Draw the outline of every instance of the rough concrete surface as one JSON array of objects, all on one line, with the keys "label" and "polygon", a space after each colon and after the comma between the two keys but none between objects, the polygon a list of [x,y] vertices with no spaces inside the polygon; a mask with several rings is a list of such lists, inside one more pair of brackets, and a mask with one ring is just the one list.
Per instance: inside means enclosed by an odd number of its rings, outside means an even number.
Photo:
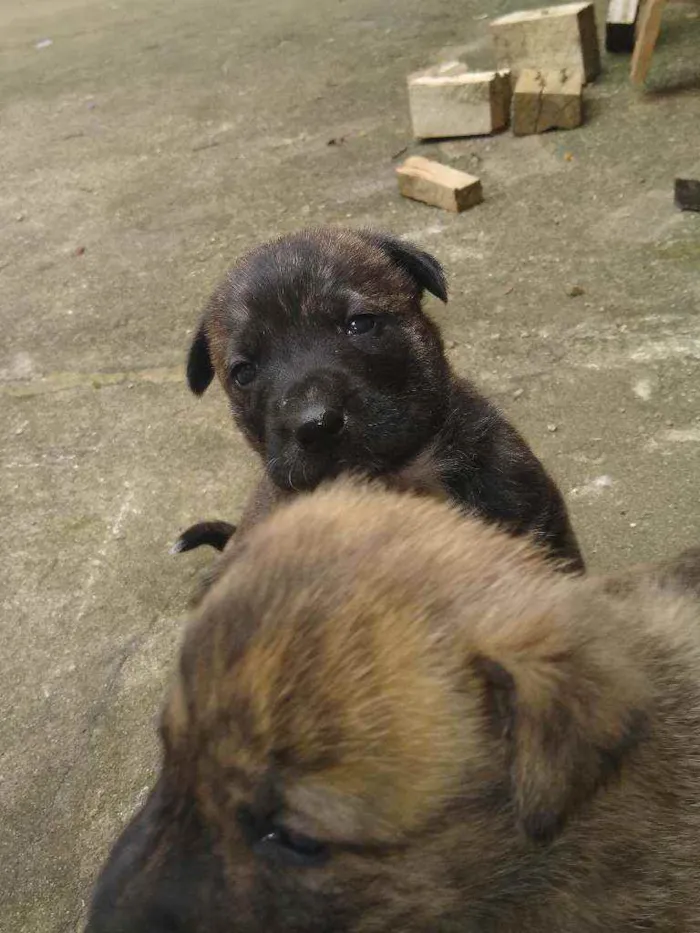
[{"label": "rough concrete surface", "polygon": [[[110,841],[146,792],[159,754],[153,726],[181,635],[188,595],[210,555],[169,556],[167,547],[182,526],[201,517],[235,517],[253,477],[253,461],[229,425],[224,399],[216,389],[199,402],[189,395],[183,379],[183,354],[199,309],[219,276],[242,249],[279,232],[323,222],[370,224],[412,237],[444,261],[451,281],[451,304],[431,303],[456,365],[502,404],[561,483],[592,568],[613,568],[671,553],[700,539],[698,472],[700,441],[700,215],[680,212],[673,204],[674,177],[700,177],[700,8],[695,4],[669,4],[646,91],[629,86],[629,58],[604,56],[604,73],[586,92],[586,121],[578,130],[517,139],[511,135],[419,145],[411,140],[405,76],[423,66],[464,55],[472,68],[492,67],[486,19],[525,5],[507,0],[39,0],[1,0],[0,9],[0,363],[2,635],[0,657],[0,930],[62,933],[80,928],[91,881]],[[464,215],[450,215],[398,197],[394,167],[407,154],[423,154],[482,177],[485,203]]]}]

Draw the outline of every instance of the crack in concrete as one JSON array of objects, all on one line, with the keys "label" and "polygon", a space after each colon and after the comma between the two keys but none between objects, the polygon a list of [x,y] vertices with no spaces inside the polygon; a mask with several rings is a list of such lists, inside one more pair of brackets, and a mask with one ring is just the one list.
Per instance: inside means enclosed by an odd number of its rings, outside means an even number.
[{"label": "crack in concrete", "polygon": [[99,389],[126,384],[154,384],[158,385],[184,381],[184,371],[182,365],[177,366],[112,372],[60,372],[50,373],[32,381],[22,380],[10,381],[0,385],[0,396],[19,398],[26,398],[84,388]]},{"label": "crack in concrete", "polygon": [[544,105],[544,96],[546,84],[546,81],[541,71],[537,71],[536,80],[539,86],[539,93],[537,99],[537,104],[535,122],[535,128],[536,132],[541,132],[541,118]]}]

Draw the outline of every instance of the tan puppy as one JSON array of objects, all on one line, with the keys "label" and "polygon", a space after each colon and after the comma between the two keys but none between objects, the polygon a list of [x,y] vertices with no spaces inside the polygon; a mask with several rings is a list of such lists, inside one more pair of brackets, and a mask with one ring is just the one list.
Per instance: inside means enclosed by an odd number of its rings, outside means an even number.
[{"label": "tan puppy", "polygon": [[700,613],[696,599],[682,593],[682,581],[695,579],[700,553],[686,556],[678,575],[666,564],[661,584],[648,576],[626,577],[624,584],[557,574],[527,545],[431,500],[345,485],[300,497],[254,529],[205,600],[184,647],[181,665],[162,718],[163,766],[155,790],[115,847],[97,887],[89,933],[322,933],[435,933],[583,933],[700,930]]}]

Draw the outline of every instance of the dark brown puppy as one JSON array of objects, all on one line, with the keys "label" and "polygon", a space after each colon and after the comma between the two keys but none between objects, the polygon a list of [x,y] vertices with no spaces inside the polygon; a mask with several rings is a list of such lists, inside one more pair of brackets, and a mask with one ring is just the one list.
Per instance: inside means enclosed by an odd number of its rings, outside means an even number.
[{"label": "dark brown puppy", "polygon": [[[437,260],[410,244],[375,233],[328,228],[303,231],[260,246],[240,260],[211,298],[191,347],[187,369],[189,385],[196,394],[204,393],[216,374],[227,395],[235,421],[265,464],[265,476],[244,516],[243,528],[253,524],[282,499],[344,472],[384,478],[389,485],[443,496],[519,535],[530,535],[571,570],[583,570],[583,561],[559,490],[525,442],[494,406],[467,381],[456,377],[447,363],[437,326],[422,312],[421,301],[425,289],[446,302],[447,290],[443,272]],[[177,541],[174,550],[188,550],[206,542],[220,549],[235,528],[217,521],[192,527]]]},{"label": "dark brown puppy", "polygon": [[554,574],[530,546],[434,501],[341,484],[297,499],[251,531],[242,550],[207,597],[188,637],[162,721],[163,765],[155,790],[115,847],[96,890],[88,933],[510,933],[697,933],[700,926],[700,616],[698,599],[642,576],[622,594],[609,594],[609,581]]}]

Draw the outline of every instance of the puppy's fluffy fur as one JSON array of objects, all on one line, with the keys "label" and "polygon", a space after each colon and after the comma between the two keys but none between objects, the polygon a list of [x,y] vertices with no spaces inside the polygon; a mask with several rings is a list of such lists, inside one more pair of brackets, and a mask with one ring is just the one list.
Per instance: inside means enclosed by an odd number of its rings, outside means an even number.
[{"label": "puppy's fluffy fur", "polygon": [[[446,281],[438,260],[412,245],[377,233],[328,228],[302,231],[256,248],[235,266],[211,298],[192,343],[188,363],[188,382],[194,393],[203,394],[216,374],[228,397],[234,419],[263,462],[266,474],[245,512],[239,533],[292,493],[308,490],[342,472],[383,478],[388,485],[447,498],[518,535],[530,535],[569,570],[581,570],[584,564],[559,490],[523,439],[498,411],[469,381],[455,377],[446,360],[437,326],[422,312],[421,301],[425,289],[446,302]],[[219,522],[191,527],[177,542],[174,550],[188,550],[206,542],[220,549],[234,528]]]},{"label": "puppy's fluffy fur", "polygon": [[513,539],[438,502],[341,484],[284,506],[255,528],[203,604],[188,638],[162,721],[163,765],[155,790],[115,847],[98,886],[88,933],[377,933],[455,931],[474,933],[639,933],[696,933],[700,928],[700,617],[697,598],[683,593],[683,582],[698,580],[699,550],[662,567],[658,578],[648,569],[616,588],[611,581],[554,574],[526,541]]}]

